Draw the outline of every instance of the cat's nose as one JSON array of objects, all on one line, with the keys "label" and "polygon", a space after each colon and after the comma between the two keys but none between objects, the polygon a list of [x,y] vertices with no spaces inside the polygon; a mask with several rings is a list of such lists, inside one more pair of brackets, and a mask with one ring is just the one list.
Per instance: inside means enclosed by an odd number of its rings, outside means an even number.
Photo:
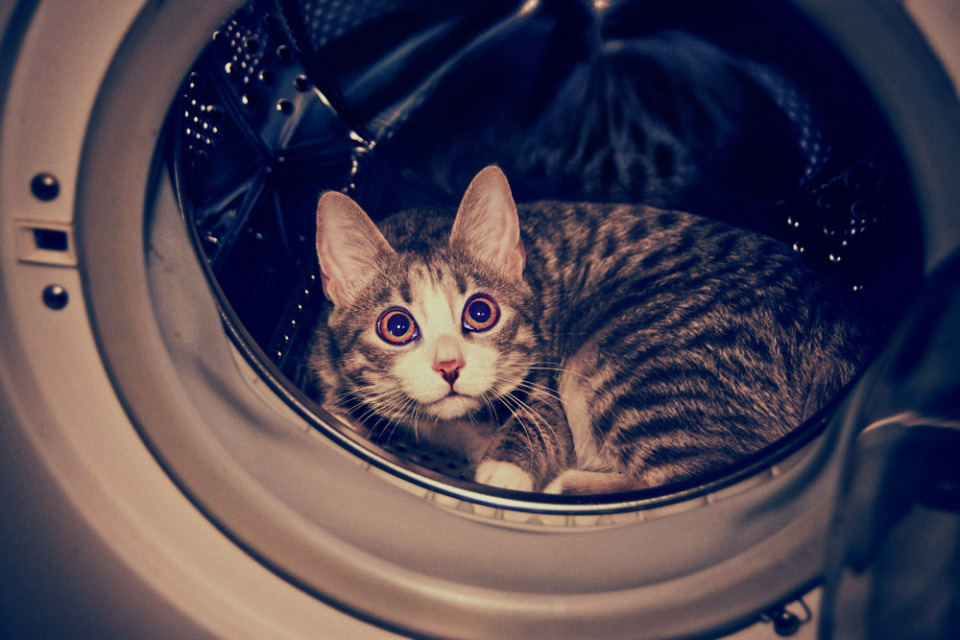
[{"label": "cat's nose", "polygon": [[454,360],[450,360],[435,363],[433,368],[440,373],[445,381],[452,385],[456,380],[458,378],[460,369],[463,365],[462,360],[458,359]]}]

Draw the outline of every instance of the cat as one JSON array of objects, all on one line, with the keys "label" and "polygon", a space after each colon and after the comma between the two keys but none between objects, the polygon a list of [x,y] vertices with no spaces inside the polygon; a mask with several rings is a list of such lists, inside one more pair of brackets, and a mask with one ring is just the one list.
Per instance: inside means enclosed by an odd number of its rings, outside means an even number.
[{"label": "cat", "polygon": [[864,329],[794,252],[771,238],[691,214],[636,205],[544,202],[516,206],[505,173],[491,165],[474,176],[455,214],[415,209],[389,217],[376,226],[355,201],[338,191],[322,194],[317,209],[317,247],[323,291],[330,303],[318,325],[310,359],[319,402],[334,415],[410,431],[414,436],[463,453],[475,467],[474,481],[511,490],[559,493],[591,493],[657,487],[715,472],[783,437],[838,393],[868,356]]}]

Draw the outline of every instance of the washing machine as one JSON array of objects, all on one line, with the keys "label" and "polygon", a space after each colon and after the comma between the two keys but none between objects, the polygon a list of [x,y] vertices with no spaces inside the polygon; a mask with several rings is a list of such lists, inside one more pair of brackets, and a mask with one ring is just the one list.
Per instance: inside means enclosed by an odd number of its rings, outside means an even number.
[{"label": "washing machine", "polygon": [[[960,9],[950,0],[750,1],[506,0],[460,3],[427,0],[63,1],[0,2],[0,635],[11,638],[960,638],[960,299]],[[382,442],[328,414],[312,399],[306,356],[323,297],[312,244],[316,199],[325,189],[347,192],[376,218],[405,207],[453,205],[475,170],[497,163],[514,179],[516,197],[644,203],[687,210],[775,236],[833,280],[876,322],[883,346],[846,390],[787,437],[719,473],[658,488],[592,496],[559,496],[501,490],[474,483],[463,459],[398,438]]]}]

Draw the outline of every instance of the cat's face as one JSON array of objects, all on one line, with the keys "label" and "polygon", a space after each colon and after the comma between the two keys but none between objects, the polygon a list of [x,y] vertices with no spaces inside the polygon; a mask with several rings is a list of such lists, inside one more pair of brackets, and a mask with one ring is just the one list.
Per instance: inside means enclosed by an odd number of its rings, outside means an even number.
[{"label": "cat's face", "polygon": [[529,308],[529,291],[522,283],[501,281],[471,272],[475,266],[467,257],[446,252],[427,261],[417,256],[400,255],[386,261],[383,268],[359,296],[357,304],[334,308],[327,322],[342,354],[337,366],[351,393],[382,417],[407,423],[465,418],[517,390],[531,367],[535,343]]},{"label": "cat's face", "polygon": [[535,353],[531,292],[523,279],[524,253],[520,239],[516,208],[505,179],[498,169],[488,169],[480,173],[466,192],[446,246],[438,247],[427,254],[396,253],[358,205],[342,194],[325,193],[318,206],[318,248],[324,292],[335,305],[327,320],[334,349],[331,359],[340,391],[360,399],[373,415],[409,423],[433,422],[465,418],[501,399],[509,404],[519,402],[510,395],[522,385]]}]

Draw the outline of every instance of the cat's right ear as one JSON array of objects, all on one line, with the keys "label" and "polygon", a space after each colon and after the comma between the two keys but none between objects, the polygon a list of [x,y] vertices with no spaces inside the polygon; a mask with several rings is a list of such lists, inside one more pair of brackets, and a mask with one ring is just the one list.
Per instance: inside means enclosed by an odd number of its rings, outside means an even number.
[{"label": "cat's right ear", "polygon": [[395,253],[393,249],[361,207],[349,197],[341,193],[331,191],[323,194],[319,200],[317,214],[317,251],[321,272],[323,290],[327,298],[337,307],[350,304],[358,291],[370,277],[385,254]]}]

